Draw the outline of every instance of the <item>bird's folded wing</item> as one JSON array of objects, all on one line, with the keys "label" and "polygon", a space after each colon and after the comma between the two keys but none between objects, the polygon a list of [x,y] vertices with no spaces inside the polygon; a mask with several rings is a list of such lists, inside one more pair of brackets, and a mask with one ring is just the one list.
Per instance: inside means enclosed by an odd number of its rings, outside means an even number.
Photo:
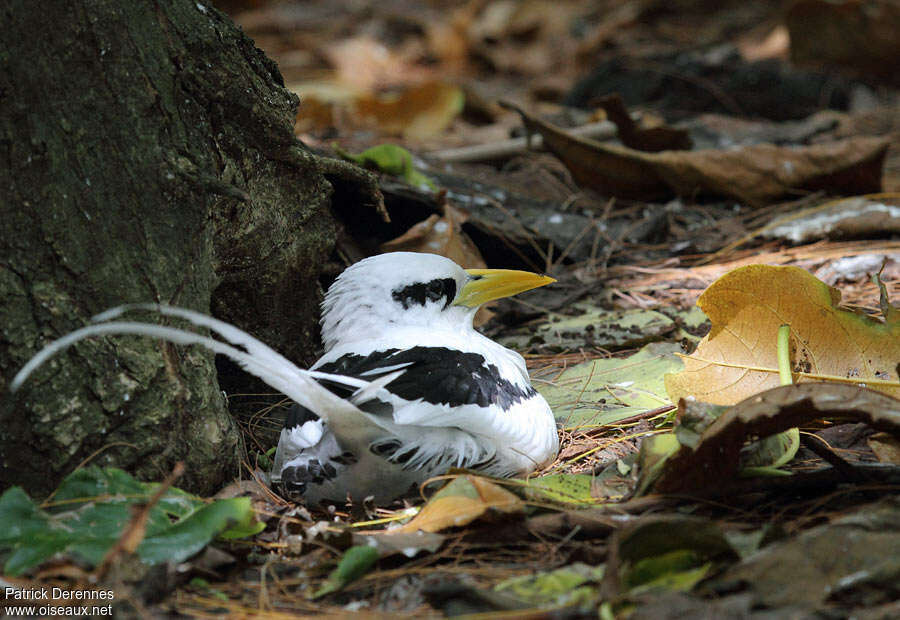
[{"label": "bird's folded wing", "polygon": [[390,407],[394,422],[407,425],[469,427],[470,414],[496,415],[507,411],[516,404],[532,398],[536,393],[529,384],[522,384],[513,380],[520,371],[517,367],[507,369],[508,377],[494,364],[487,361],[483,355],[440,346],[416,346],[411,348],[377,350],[364,355],[345,351],[333,359],[321,362],[316,366],[317,370],[361,378],[370,378],[403,366],[404,373],[385,386],[391,397],[386,402]]}]

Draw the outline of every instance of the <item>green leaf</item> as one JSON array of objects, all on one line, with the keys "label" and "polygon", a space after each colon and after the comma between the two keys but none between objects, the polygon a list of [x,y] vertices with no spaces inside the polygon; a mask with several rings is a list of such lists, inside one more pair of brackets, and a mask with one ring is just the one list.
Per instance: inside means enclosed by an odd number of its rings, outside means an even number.
[{"label": "green leaf", "polygon": [[688,592],[707,575],[712,567],[711,561],[696,566],[697,556],[688,550],[676,550],[660,556],[644,559],[636,565],[629,576],[629,581],[637,581],[630,587],[630,594],[636,594],[652,590],[661,590],[681,592]]},{"label": "green leaf", "polygon": [[67,541],[64,537],[56,534],[49,535],[39,535],[29,540],[27,545],[17,545],[7,559],[4,565],[4,573],[15,576],[65,550]]},{"label": "green leaf", "polygon": [[793,428],[786,431],[762,439],[751,444],[742,450],[741,459],[742,472],[745,473],[749,470],[764,468],[776,469],[785,465],[791,461],[797,453],[800,444],[799,429]]},{"label": "green leaf", "polygon": [[95,466],[90,466],[75,471],[65,478],[51,498],[50,512],[58,512],[72,510],[91,502],[98,498],[107,498],[116,502],[136,498],[144,499],[148,497],[148,485],[141,483],[122,470],[115,468],[102,469]]},{"label": "green leaf", "polygon": [[355,155],[344,150],[334,143],[333,147],[338,154],[345,159],[355,162],[364,167],[372,169],[401,178],[411,185],[432,190],[437,189],[431,179],[414,169],[411,152],[395,144],[383,144],[375,146]]},{"label": "green leaf", "polygon": [[635,593],[651,589],[686,591],[692,589],[696,583],[705,577],[714,564],[732,562],[739,556],[715,522],[701,518],[684,516],[658,516],[641,518],[634,523],[626,526],[619,532],[618,553],[620,560],[620,578],[623,585]]},{"label": "green leaf", "polygon": [[327,580],[311,598],[318,598],[341,589],[346,585],[362,576],[373,566],[379,555],[377,548],[367,545],[359,545],[348,548],[342,557],[338,565],[330,574]]},{"label": "green leaf", "polygon": [[681,447],[675,433],[664,433],[645,437],[642,442],[638,458],[639,468],[639,477],[634,496],[642,496],[649,490],[662,473],[668,459],[678,452]]},{"label": "green leaf", "polygon": [[3,572],[12,575],[16,575],[65,549],[66,543],[66,532],[61,530],[37,507],[20,487],[11,487],[0,496],[0,558],[7,554]]},{"label": "green leaf", "polygon": [[553,474],[527,480],[525,489],[527,498],[542,501],[552,501],[567,504],[593,504],[597,502],[591,495],[593,476],[585,474]]},{"label": "green leaf", "polygon": [[535,382],[536,388],[547,400],[559,421],[563,422],[567,428],[612,424],[631,416],[669,403],[662,376],[682,368],[682,363],[675,353],[681,351],[680,346],[672,343],[651,343],[630,357],[593,360],[579,364],[564,371],[551,383]]},{"label": "green leaf", "polygon": [[575,316],[551,313],[546,321],[535,326],[531,325],[501,339],[500,343],[515,349],[534,348],[541,353],[552,352],[576,351],[587,346],[608,349],[619,349],[627,347],[635,347],[664,338],[666,334],[675,329],[675,323],[662,313],[651,310],[623,310],[611,311],[586,304],[575,304],[575,308],[584,312]]},{"label": "green leaf", "polygon": [[599,601],[599,586],[604,574],[604,566],[591,566],[581,563],[574,563],[549,572],[510,578],[496,585],[495,591],[508,593],[531,605],[550,606],[560,606],[595,607]]},{"label": "green leaf", "polygon": [[0,545],[0,549],[5,544],[11,544],[15,541],[40,533],[47,529],[49,518],[39,510],[24,491],[19,487],[11,487],[0,496]]},{"label": "green leaf", "polygon": [[236,518],[235,522],[219,534],[219,538],[229,540],[253,536],[265,530],[266,524],[258,520],[250,504],[250,498],[236,498],[247,500],[247,505],[240,508],[240,513]]},{"label": "green leaf", "polygon": [[[131,522],[134,507],[147,503],[159,486],[140,482],[121,470],[91,466],[72,473],[61,484],[46,511],[41,509],[18,487],[13,487],[0,496],[0,558],[4,559],[4,572],[14,575],[20,574],[60,553],[66,553],[91,566],[97,565]],[[144,538],[136,552],[147,563],[182,560],[199,551],[219,534],[235,537],[255,534],[265,526],[256,522],[249,498],[236,498],[209,503],[173,487],[149,511]]]},{"label": "green leaf", "polygon": [[200,551],[218,534],[234,524],[246,523],[253,516],[250,498],[243,497],[215,501],[203,507],[162,531],[146,537],[137,549],[138,553],[144,561],[152,564],[164,561],[181,561]]}]

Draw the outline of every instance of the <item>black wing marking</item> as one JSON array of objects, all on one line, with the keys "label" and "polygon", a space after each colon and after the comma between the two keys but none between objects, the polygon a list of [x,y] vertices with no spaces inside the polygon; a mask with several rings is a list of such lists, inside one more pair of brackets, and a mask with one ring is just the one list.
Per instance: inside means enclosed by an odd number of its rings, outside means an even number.
[{"label": "black wing marking", "polygon": [[394,369],[401,364],[409,364],[402,375],[390,383],[386,389],[406,400],[422,399],[433,404],[446,404],[453,406],[472,404],[486,407],[493,404],[505,411],[517,403],[533,396],[537,393],[531,386],[521,387],[502,377],[497,367],[487,363],[482,355],[440,347],[428,347],[419,346],[404,350],[394,349],[373,352],[367,356],[348,354],[315,369],[324,372],[371,379]]}]

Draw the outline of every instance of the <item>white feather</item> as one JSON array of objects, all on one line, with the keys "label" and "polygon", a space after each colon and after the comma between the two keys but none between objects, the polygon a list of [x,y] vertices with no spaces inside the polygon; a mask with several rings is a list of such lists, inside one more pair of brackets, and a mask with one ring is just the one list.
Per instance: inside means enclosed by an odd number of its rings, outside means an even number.
[{"label": "white feather", "polygon": [[[361,411],[351,402],[334,395],[315,380],[324,379],[361,390],[361,395],[353,399],[357,404],[383,394],[385,385],[401,374],[401,370],[379,380],[377,384],[345,376],[301,369],[257,340],[235,327],[188,310],[166,307],[167,313],[184,317],[198,324],[214,324],[217,332],[227,332],[228,337],[246,346],[251,342],[253,353],[247,353],[208,337],[181,329],[136,322],[108,322],[81,328],[49,344],[29,361],[13,379],[10,389],[16,391],[33,371],[53,355],[85,338],[100,335],[143,335],[157,338],[181,345],[199,344],[217,353],[227,356],[249,372],[327,421],[330,428],[340,435],[345,430],[347,437],[365,435],[372,441],[383,435],[385,429],[374,416]],[[358,427],[366,427],[368,432],[361,432]],[[112,312],[103,316],[115,316]]]}]

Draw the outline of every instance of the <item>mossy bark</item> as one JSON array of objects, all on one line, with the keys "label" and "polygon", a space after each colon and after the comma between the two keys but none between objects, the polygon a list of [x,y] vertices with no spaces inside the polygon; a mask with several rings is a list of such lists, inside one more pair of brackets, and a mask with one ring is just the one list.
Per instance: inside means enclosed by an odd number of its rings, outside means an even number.
[{"label": "mossy bark", "polygon": [[317,345],[316,310],[320,296],[317,276],[335,242],[326,167],[295,140],[291,129],[298,99],[284,89],[277,67],[218,10],[195,0],[140,2],[103,0],[35,5],[25,0],[13,0],[0,9],[0,299],[0,385],[5,403],[0,412],[0,488],[19,483],[34,493],[47,492],[82,460],[103,447],[95,462],[125,467],[145,479],[159,479],[178,460],[186,460],[187,472],[179,485],[208,493],[239,473],[239,436],[218,387],[212,356],[198,348],[174,347],[146,337],[94,338],[79,343],[41,368],[15,397],[6,390],[12,375],[45,343],[85,324],[93,314],[120,303],[154,301],[210,312],[241,325],[296,359],[308,359]]}]

